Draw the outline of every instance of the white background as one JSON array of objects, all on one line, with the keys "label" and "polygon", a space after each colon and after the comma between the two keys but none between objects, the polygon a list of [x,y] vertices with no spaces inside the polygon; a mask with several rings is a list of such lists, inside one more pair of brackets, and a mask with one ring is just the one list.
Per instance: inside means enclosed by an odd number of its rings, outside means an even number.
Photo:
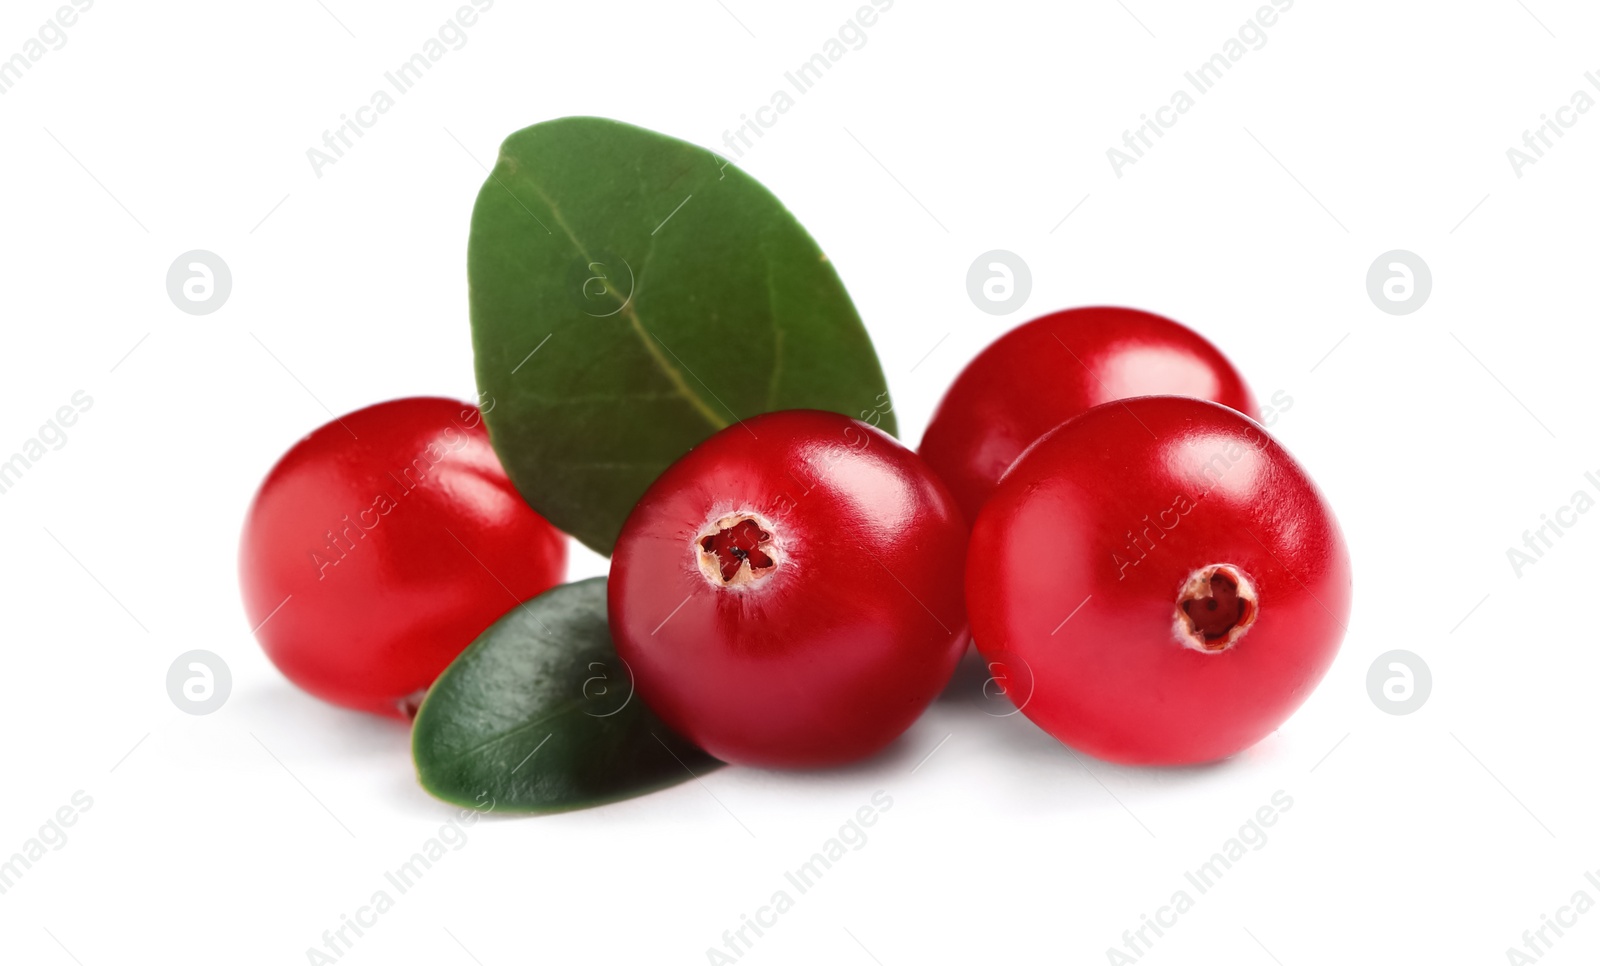
[{"label": "white background", "polygon": [[[578,814],[482,822],[343,957],[344,963],[699,963],[878,789],[893,809],[743,957],[749,963],[1101,962],[1278,789],[1294,804],[1254,850],[1143,956],[1146,963],[1495,963],[1581,889],[1600,859],[1593,823],[1598,515],[1587,516],[1518,577],[1505,554],[1600,471],[1593,437],[1598,110],[1517,178],[1505,152],[1600,70],[1600,12],[1573,0],[1297,3],[1145,158],[1116,177],[1105,153],[1251,17],[1256,2],[899,3],[739,162],[788,203],[837,265],[876,341],[909,442],[962,364],[1002,330],[1051,309],[1103,301],[1151,308],[1193,325],[1228,351],[1264,400],[1280,389],[1294,400],[1272,427],[1328,492],[1352,545],[1357,587],[1349,637],[1323,686],[1279,732],[1235,760],[1208,768],[1140,771],[1077,759],[1021,718],[991,718],[974,700],[983,675],[968,665],[945,698],[883,757],[821,776],[729,768],[654,795]],[[571,113],[613,116],[713,147],[851,16],[856,2],[521,4],[503,0],[342,160],[315,176],[305,153],[451,17],[455,0],[241,4],[97,3],[0,101],[0,454],[10,455],[80,389],[94,408],[0,500],[0,584],[6,629],[0,724],[0,859],[17,848],[80,789],[94,799],[67,838],[0,898],[0,960],[19,963],[300,963],[453,813],[415,786],[404,727],[327,707],[289,687],[251,640],[236,590],[236,535],[255,484],[288,444],[335,414],[404,394],[473,395],[464,260],[470,206],[500,140],[518,127]],[[998,247],[1026,258],[1035,283],[1024,309],[996,320],[967,300],[965,274],[976,255]],[[218,652],[234,671],[233,697],[209,717],[181,713],[163,683],[172,658],[195,647]],[[193,248],[218,252],[233,269],[233,296],[212,316],[180,314],[163,286],[172,260]],[[1414,250],[1432,266],[1433,296],[1411,316],[1380,313],[1364,288],[1368,265],[1389,249]],[[1433,695],[1415,714],[1387,715],[1367,695],[1368,665],[1400,647],[1432,667]],[[13,0],[0,11],[0,57],[20,51],[55,4]],[[1588,912],[1544,960],[1591,963],[1600,951],[1600,912]],[[578,554],[573,576],[604,573],[603,560]]]}]

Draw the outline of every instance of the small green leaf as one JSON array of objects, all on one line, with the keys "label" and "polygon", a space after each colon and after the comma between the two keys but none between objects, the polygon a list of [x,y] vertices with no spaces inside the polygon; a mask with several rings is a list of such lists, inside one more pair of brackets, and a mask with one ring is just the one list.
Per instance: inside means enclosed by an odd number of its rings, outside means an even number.
[{"label": "small green leaf", "polygon": [[497,811],[562,812],[623,799],[682,782],[721,764],[667,729],[633,692],[631,675],[614,650],[607,627],[605,578],[595,578],[555,588],[513,609],[469,646],[432,686],[413,724],[413,755],[422,787],[443,800],[478,808],[489,802]]},{"label": "small green leaf", "polygon": [[512,480],[537,512],[596,551],[608,555],[626,516],[646,488],[670,463],[715,431],[762,412],[799,408],[834,410],[895,432],[885,379],[861,320],[836,272],[804,228],[764,186],[710,151],[660,134],[605,119],[576,117],[536,124],[509,137],[474,206],[468,257],[471,311],[478,383],[492,440]]}]

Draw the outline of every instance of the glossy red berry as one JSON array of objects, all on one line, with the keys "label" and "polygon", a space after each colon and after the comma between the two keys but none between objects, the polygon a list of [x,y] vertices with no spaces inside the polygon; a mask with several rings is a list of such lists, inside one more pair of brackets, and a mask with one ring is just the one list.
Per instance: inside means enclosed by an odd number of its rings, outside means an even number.
[{"label": "glossy red berry", "polygon": [[961,592],[966,526],[950,494],[915,454],[886,434],[845,416],[817,411],[788,411],[759,416],[718,432],[674,464],[650,487],[626,521],[615,548],[608,587],[611,628],[618,652],[632,670],[640,697],[671,727],[723,761],[765,766],[813,767],[845,762],[873,754],[902,733],[947,683],[965,646],[965,618]]},{"label": "glossy red berry", "polygon": [[1215,346],[1187,327],[1161,316],[1128,308],[1087,306],[1042,316],[1008,332],[985,349],[961,372],[938,406],[917,451],[950,487],[970,522],[1005,471],[1029,444],[1056,426],[1094,406],[1117,399],[1156,394],[1186,395],[1215,401],[1258,419],[1257,403],[1239,373]]},{"label": "glossy red berry", "polygon": [[967,596],[975,642],[1023,713],[1061,741],[1105,760],[1131,764],[1187,764],[1225,758],[1253,745],[1280,725],[1305,700],[1336,656],[1351,604],[1351,574],[1347,550],[1333,513],[1308,475],[1258,424],[1221,405],[1183,397],[1145,397],[1099,406],[1050,432],[1018,460],[986,504],[973,529],[967,572]]},{"label": "glossy red berry", "polygon": [[247,514],[240,549],[241,583],[247,616],[269,658],[294,684],[331,703],[383,715],[410,717],[422,694],[452,659],[510,607],[560,583],[566,566],[566,538],[527,505],[502,471],[476,406],[443,398],[406,398],[375,405],[326,424],[296,443],[267,474]]}]

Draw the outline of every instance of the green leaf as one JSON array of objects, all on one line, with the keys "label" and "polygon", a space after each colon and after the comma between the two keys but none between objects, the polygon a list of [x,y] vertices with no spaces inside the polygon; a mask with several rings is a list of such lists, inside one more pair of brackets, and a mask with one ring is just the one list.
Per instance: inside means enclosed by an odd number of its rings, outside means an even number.
[{"label": "green leaf", "polygon": [[508,137],[473,210],[468,262],[477,378],[491,438],[512,480],[537,512],[596,551],[608,555],[625,518],[648,485],[684,452],[719,429],[763,412],[799,408],[833,410],[895,431],[883,374],[859,316],[833,267],[801,225],[766,188],[710,151],[663,135],[605,119],[574,117],[534,125]]},{"label": "green leaf", "polygon": [[444,801],[475,807],[490,803],[496,811],[558,812],[623,799],[682,782],[721,764],[666,728],[633,692],[631,675],[613,649],[607,625],[605,578],[595,578],[557,587],[512,610],[470,645],[432,686],[413,724],[413,755],[422,787]]}]

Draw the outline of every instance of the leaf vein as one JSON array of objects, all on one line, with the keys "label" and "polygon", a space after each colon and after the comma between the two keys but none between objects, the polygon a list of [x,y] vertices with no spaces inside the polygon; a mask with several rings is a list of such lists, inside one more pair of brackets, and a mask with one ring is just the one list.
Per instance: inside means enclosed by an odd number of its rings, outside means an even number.
[{"label": "leaf vein", "polygon": [[[730,425],[709,403],[693,390],[678,367],[662,353],[657,340],[646,327],[634,304],[637,300],[639,283],[636,279],[634,292],[625,300],[619,300],[621,314],[626,318],[652,360],[676,390],[714,429],[719,430]],[[563,216],[557,204],[530,173],[522,172],[522,177],[537,194],[550,211],[553,219],[586,261],[593,261],[589,251]],[[617,298],[617,293],[611,291],[613,298]]]},{"label": "leaf vein", "polygon": [[579,707],[579,702],[571,701],[546,715],[523,723],[505,732],[462,751],[450,753],[453,758],[459,759],[474,756],[498,744],[564,715],[571,713]]}]

